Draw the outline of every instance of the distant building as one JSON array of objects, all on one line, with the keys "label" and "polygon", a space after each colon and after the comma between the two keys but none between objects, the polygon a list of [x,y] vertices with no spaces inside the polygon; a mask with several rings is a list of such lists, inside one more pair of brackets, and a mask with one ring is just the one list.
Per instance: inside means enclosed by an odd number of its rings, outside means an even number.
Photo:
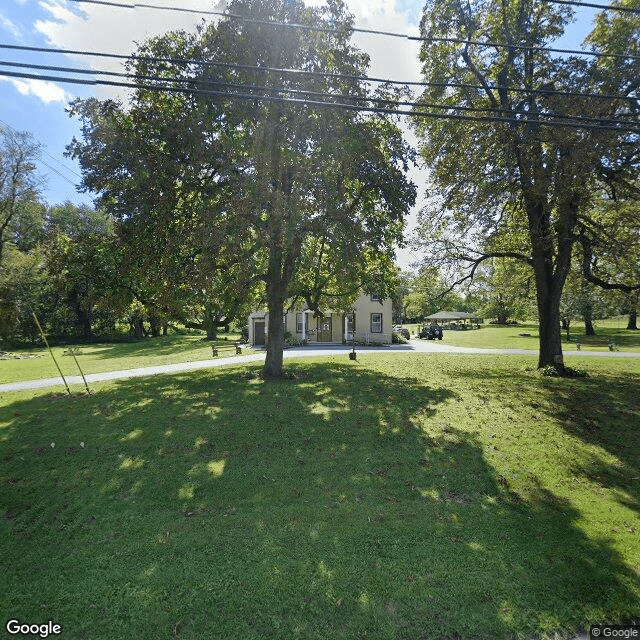
[{"label": "distant building", "polygon": [[[323,314],[316,317],[314,312],[304,307],[293,309],[285,314],[283,320],[285,332],[289,332],[292,337],[304,343],[342,344],[354,340],[358,342],[390,344],[392,340],[392,299],[381,300],[376,294],[363,294],[356,301],[352,311],[346,313],[323,309]],[[268,311],[257,311],[250,314],[248,321],[249,335],[249,343],[255,345],[264,345],[268,337]]]},{"label": "distant building", "polygon": [[471,324],[478,324],[483,322],[483,318],[478,317],[477,314],[464,312],[448,311],[443,310],[429,316],[425,317],[425,321],[428,321],[437,324],[452,323],[450,322],[466,324],[468,322]]}]

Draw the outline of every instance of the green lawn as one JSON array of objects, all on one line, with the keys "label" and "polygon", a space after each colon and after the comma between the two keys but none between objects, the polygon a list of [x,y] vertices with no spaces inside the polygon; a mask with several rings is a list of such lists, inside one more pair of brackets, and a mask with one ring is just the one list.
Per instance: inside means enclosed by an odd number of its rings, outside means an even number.
[{"label": "green lawn", "polygon": [[[536,350],[539,348],[538,327],[536,323],[523,323],[509,326],[486,324],[475,330],[444,330],[443,343],[464,347],[528,349]],[[597,338],[585,337],[584,325],[577,323],[572,325],[570,333],[571,342],[566,341],[566,331],[562,331],[563,351],[576,351],[576,342],[580,342],[582,351],[609,351],[606,342],[613,341],[619,351],[640,351],[640,331],[626,331],[626,320],[602,320],[596,323]],[[407,325],[413,336],[414,331],[419,330],[420,325]],[[594,340],[605,343],[597,345],[588,344]],[[525,336],[520,334],[530,334]]]},{"label": "green lawn", "polygon": [[[212,342],[203,340],[202,335],[171,335],[129,342],[74,345],[78,352],[76,357],[80,366],[85,374],[132,369],[158,365],[212,359]],[[39,356],[33,359],[20,359],[0,360],[0,384],[4,383],[53,377],[59,377],[56,367],[45,347],[36,349],[22,349],[11,352],[24,356]],[[65,376],[78,376],[79,372],[73,357],[64,354],[69,349],[69,345],[62,347],[53,347],[54,355]],[[220,351],[220,357],[236,353],[232,349],[234,341],[240,338],[240,334],[224,334],[214,343],[227,349]]]},{"label": "green lawn", "polygon": [[[211,343],[203,340],[200,335],[172,335],[130,342],[78,345],[78,361],[85,374],[122,370],[182,362],[206,360],[212,358]],[[468,347],[489,348],[538,349],[538,326],[530,323],[512,326],[483,325],[480,330],[459,331],[445,330],[443,344]],[[20,359],[0,360],[0,384],[60,376],[46,348],[14,350],[18,354],[39,356],[32,359]],[[626,326],[626,319],[602,321],[597,329],[598,337],[614,341],[620,351],[640,351],[640,331],[629,331],[619,328]],[[68,346],[53,348],[54,354],[65,376],[77,376],[79,372],[73,358],[64,354]],[[572,342],[563,341],[563,350],[575,351],[575,340],[583,340],[582,351],[607,350],[606,345],[594,346],[584,342],[584,330],[577,326],[572,332]],[[215,343],[228,349],[220,351],[220,357],[235,354],[232,350],[233,342],[240,338],[239,334],[224,334]],[[406,325],[413,332],[419,325]],[[521,335],[528,332],[530,336]]]},{"label": "green lawn", "polygon": [[69,639],[140,639],[414,639],[503,640],[565,637],[591,623],[640,619],[640,404],[640,361],[577,359],[571,364],[591,371],[590,378],[548,379],[534,372],[535,357],[371,354],[351,363],[345,356],[287,362],[296,380],[262,381],[254,365],[97,384],[94,396],[25,392],[0,397],[0,542],[3,561],[0,602],[5,617],[32,623],[52,619]]}]

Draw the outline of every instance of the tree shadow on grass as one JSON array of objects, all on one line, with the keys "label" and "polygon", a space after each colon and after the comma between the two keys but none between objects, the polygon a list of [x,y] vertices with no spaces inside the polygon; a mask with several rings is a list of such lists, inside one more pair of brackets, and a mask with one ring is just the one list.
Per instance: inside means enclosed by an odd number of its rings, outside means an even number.
[{"label": "tree shadow on grass", "polygon": [[166,356],[189,352],[199,349],[208,349],[210,355],[211,346],[217,343],[233,345],[233,340],[225,341],[221,338],[217,341],[207,341],[201,336],[170,335],[166,336],[147,337],[137,340],[133,339],[121,342],[89,344],[85,346],[91,347],[92,357],[109,359],[116,358],[129,358],[139,356]]},{"label": "tree shadow on grass", "polygon": [[[119,382],[90,398],[53,396],[12,403],[0,413],[3,555],[8,571],[0,595],[7,611],[23,620],[54,615],[69,638],[247,638],[505,639],[546,630],[573,629],[589,620],[611,620],[637,609],[636,577],[606,541],[588,539],[576,525],[579,513],[567,502],[534,484],[526,497],[511,494],[484,458],[482,446],[473,435],[438,422],[448,403],[457,399],[449,389],[430,387],[409,375],[398,379],[353,365],[323,362],[292,365],[296,381],[262,381],[253,367]],[[422,429],[425,419],[438,431]]]},{"label": "tree shadow on grass", "polygon": [[640,506],[640,428],[640,405],[638,401],[640,394],[640,380],[636,377],[620,375],[612,379],[595,375],[587,379],[572,381],[567,385],[547,383],[548,391],[553,394],[554,403],[549,411],[567,433],[606,452],[609,456],[603,456],[596,451],[579,467],[575,467],[572,471],[602,486],[618,490],[618,500],[638,513]]},{"label": "tree shadow on grass", "polygon": [[469,381],[477,397],[488,400],[494,398],[501,385],[509,385],[509,393],[503,405],[514,410],[519,408],[513,404],[513,397],[518,398],[520,410],[547,415],[567,433],[606,452],[604,456],[595,449],[580,463],[574,464],[570,471],[577,476],[582,476],[600,486],[618,490],[618,501],[638,513],[640,506],[640,428],[640,403],[640,378],[627,372],[603,375],[593,370],[587,378],[545,378],[532,371],[523,371],[519,376],[508,362],[503,366],[496,366],[482,373],[480,379],[473,367],[464,366],[455,371],[455,377]]}]

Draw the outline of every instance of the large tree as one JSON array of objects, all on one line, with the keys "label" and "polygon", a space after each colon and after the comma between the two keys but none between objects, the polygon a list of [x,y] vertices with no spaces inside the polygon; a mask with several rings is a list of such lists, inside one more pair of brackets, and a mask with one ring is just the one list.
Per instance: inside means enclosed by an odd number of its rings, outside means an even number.
[{"label": "large tree", "polygon": [[[200,271],[184,277],[218,282],[220,291],[248,292],[257,283],[262,283],[269,313],[267,354],[264,375],[274,377],[282,376],[283,313],[292,298],[304,299],[317,313],[328,298],[342,303],[354,295],[359,286],[384,296],[392,294],[393,247],[401,239],[404,214],[415,200],[415,187],[404,177],[410,153],[397,126],[386,116],[360,113],[369,96],[362,78],[369,59],[350,44],[351,22],[342,2],[332,0],[326,7],[312,8],[293,0],[235,0],[229,7],[230,14],[246,16],[249,20],[225,19],[194,34],[169,34],[142,47],[131,67],[131,75],[154,89],[138,89],[130,109],[111,103],[77,103],[73,109],[85,118],[84,143],[75,141],[71,150],[81,161],[87,187],[102,193],[102,204],[121,209],[120,217],[133,233],[147,234],[151,224],[159,227],[162,248],[174,247],[170,260],[197,258]],[[231,273],[240,278],[229,280],[220,276]]]},{"label": "large tree", "polygon": [[240,303],[255,284],[255,277],[250,273],[251,248],[244,228],[229,216],[225,204],[229,183],[220,137],[221,129],[215,118],[209,118],[197,94],[183,91],[180,81],[192,74],[190,64],[170,61],[200,56],[201,47],[195,47],[201,35],[180,32],[153,39],[141,46],[137,57],[128,65],[132,79],[152,76],[167,78],[164,85],[142,87],[134,93],[128,107],[114,101],[91,99],[71,104],[71,115],[80,117],[83,123],[82,140],[74,139],[68,149],[69,154],[79,159],[83,170],[83,188],[98,193],[97,202],[115,217],[118,246],[119,285],[123,298],[132,302],[131,321],[137,336],[144,336],[143,319],[147,318],[155,335],[166,318],[175,319],[189,326],[204,329],[212,339],[218,327],[233,321],[240,309]]},{"label": "large tree", "polygon": [[19,225],[17,219],[22,209],[23,214],[29,209],[28,205],[34,201],[40,186],[40,179],[36,171],[35,161],[40,157],[40,146],[29,133],[16,131],[12,129],[0,127],[0,269],[6,243],[10,241]]},{"label": "large tree", "polygon": [[[493,257],[513,258],[531,266],[535,278],[540,340],[539,367],[552,366],[565,373],[561,345],[560,300],[576,242],[584,248],[584,275],[593,279],[594,250],[588,214],[593,193],[604,186],[623,198],[630,177],[637,173],[640,160],[638,153],[638,17],[628,13],[612,24],[600,24],[591,44],[600,52],[619,57],[586,60],[553,54],[547,50],[571,20],[571,10],[548,3],[533,3],[529,0],[490,0],[484,3],[462,4],[455,0],[428,1],[420,28],[425,39],[421,55],[424,78],[429,84],[422,97],[423,108],[436,102],[451,106],[439,117],[417,118],[417,127],[424,140],[422,152],[433,171],[434,190],[440,197],[426,214],[448,256],[468,261],[471,276],[482,262]],[[633,288],[637,283],[614,283],[618,288]]]},{"label": "large tree", "polygon": [[398,128],[385,116],[367,116],[348,108],[314,107],[313,102],[341,102],[353,106],[366,105],[367,91],[362,79],[369,60],[349,43],[351,20],[340,1],[331,2],[326,7],[310,8],[300,2],[277,0],[261,2],[238,0],[230,8],[230,12],[253,17],[251,22],[226,21],[206,34],[207,49],[220,61],[263,68],[303,70],[307,73],[266,73],[261,69],[210,69],[204,77],[213,86],[223,78],[227,83],[266,87],[257,93],[262,99],[239,106],[236,99],[226,98],[222,108],[235,134],[237,161],[249,183],[237,192],[236,208],[245,212],[247,223],[254,233],[264,263],[260,276],[265,286],[269,314],[267,353],[264,375],[276,377],[282,375],[283,326],[282,317],[290,298],[304,298],[310,308],[320,312],[322,296],[345,300],[361,286],[385,296],[392,294],[392,246],[401,239],[403,213],[413,204],[415,192],[404,176],[408,152]]}]

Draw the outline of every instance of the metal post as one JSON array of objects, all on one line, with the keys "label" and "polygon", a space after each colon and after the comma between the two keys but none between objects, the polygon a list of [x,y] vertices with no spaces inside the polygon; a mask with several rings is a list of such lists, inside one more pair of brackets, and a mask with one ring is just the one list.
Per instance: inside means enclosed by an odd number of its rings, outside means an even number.
[{"label": "metal post", "polygon": [[35,313],[32,310],[32,315],[40,332],[42,338],[49,351],[59,373],[62,378],[67,391],[69,395],[71,395],[71,391],[61,370],[57,362],[44,333]]},{"label": "metal post", "polygon": [[86,379],[78,361],[73,350],[74,349],[70,349],[71,354],[79,370],[85,385],[88,395],[92,395],[90,390]]}]

